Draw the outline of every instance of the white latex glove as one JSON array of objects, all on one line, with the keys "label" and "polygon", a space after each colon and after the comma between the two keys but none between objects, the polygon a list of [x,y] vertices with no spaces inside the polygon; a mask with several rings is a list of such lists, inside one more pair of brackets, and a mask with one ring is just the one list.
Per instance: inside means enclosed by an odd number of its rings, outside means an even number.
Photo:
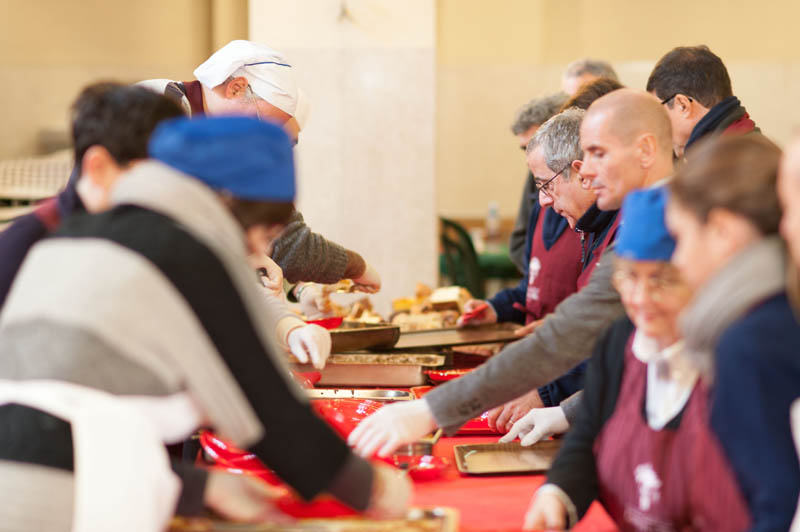
[{"label": "white latex glove", "polygon": [[525,516],[523,529],[527,531],[530,530],[565,530],[567,523],[567,510],[562,501],[554,493],[542,492],[535,495]]},{"label": "white latex glove", "polygon": [[373,469],[374,474],[369,507],[365,512],[367,516],[379,519],[398,519],[406,516],[412,493],[412,484],[406,472],[383,464],[374,464]]},{"label": "white latex glove", "polygon": [[530,446],[542,439],[549,436],[566,432],[569,428],[569,424],[561,407],[550,407],[546,408],[535,408],[516,422],[508,433],[499,440],[502,443],[510,442],[519,437],[522,446]]},{"label": "white latex glove", "polygon": [[384,406],[376,412],[362,421],[351,433],[348,439],[348,444],[356,450],[362,457],[371,457],[377,449],[379,457],[386,457],[393,453],[399,446],[411,443],[427,435],[437,427],[431,411],[424,399],[409,401],[402,401]]},{"label": "white latex glove", "polygon": [[381,287],[381,280],[379,274],[371,265],[367,264],[364,272],[360,277],[352,279],[355,285],[354,289],[362,292],[375,293],[379,291]]},{"label": "white latex glove", "polygon": [[295,293],[299,293],[298,299],[301,311],[309,320],[315,320],[330,317],[330,314],[324,312],[324,299],[321,285],[314,283],[305,283],[295,289]]},{"label": "white latex glove", "polygon": [[252,523],[273,522],[291,522],[291,518],[278,509],[273,502],[281,493],[260,480],[246,474],[234,474],[223,471],[210,470],[204,494],[204,501],[205,505],[224,518],[232,521]]},{"label": "white latex glove", "polygon": [[[458,317],[457,324],[458,327],[471,326],[486,324],[496,323],[498,319],[496,312],[493,307],[484,300],[471,299],[464,304],[462,316]],[[469,319],[465,319],[466,315],[474,310],[477,306],[487,304],[488,306],[484,311],[473,318]]]},{"label": "white latex glove", "polygon": [[249,261],[254,269],[259,273],[259,278],[266,291],[270,294],[282,300],[285,300],[284,286],[284,278],[282,270],[279,265],[266,255],[267,254],[250,254]]},{"label": "white latex glove", "polygon": [[320,326],[315,324],[310,324],[303,326],[294,328],[288,334],[287,339],[287,343],[292,354],[302,363],[312,363],[315,368],[319,369],[323,369],[328,358],[331,352],[331,339],[330,334],[327,330]]}]

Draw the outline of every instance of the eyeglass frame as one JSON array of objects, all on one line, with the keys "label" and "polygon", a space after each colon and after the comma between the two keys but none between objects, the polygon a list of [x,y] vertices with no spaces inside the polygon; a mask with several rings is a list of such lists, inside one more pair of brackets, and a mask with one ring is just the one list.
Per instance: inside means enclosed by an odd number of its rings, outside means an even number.
[{"label": "eyeglass frame", "polygon": [[534,185],[538,192],[542,192],[546,195],[552,199],[550,192],[548,192],[547,188],[552,181],[553,181],[566,170],[572,165],[569,163],[566,165],[552,177],[540,185],[537,181],[537,177],[534,175]]},{"label": "eyeglass frame", "polygon": [[[669,97],[661,100],[660,104],[664,105],[677,96],[684,93],[678,92],[676,92]],[[691,102],[693,101],[693,97],[684,95]]]},{"label": "eyeglass frame", "polygon": [[[679,277],[674,278],[654,277],[646,277],[644,282],[649,298],[654,302],[658,303],[663,301],[666,294],[672,290],[683,285],[683,280]],[[625,292],[632,292],[640,281],[632,276],[627,272],[623,270],[617,270],[612,273],[611,280],[612,284],[621,295]],[[627,283],[630,283],[627,288],[622,287]]]}]

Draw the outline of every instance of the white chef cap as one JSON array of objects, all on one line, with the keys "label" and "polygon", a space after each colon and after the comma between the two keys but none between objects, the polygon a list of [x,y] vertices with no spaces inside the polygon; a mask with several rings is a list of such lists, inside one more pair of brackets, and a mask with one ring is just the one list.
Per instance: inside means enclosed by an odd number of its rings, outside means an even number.
[{"label": "white chef cap", "polygon": [[207,88],[217,87],[235,73],[246,77],[254,93],[259,97],[290,115],[295,116],[297,110],[298,92],[291,66],[281,53],[261,43],[243,40],[234,40],[218,50],[202,64],[194,70],[194,76]]}]

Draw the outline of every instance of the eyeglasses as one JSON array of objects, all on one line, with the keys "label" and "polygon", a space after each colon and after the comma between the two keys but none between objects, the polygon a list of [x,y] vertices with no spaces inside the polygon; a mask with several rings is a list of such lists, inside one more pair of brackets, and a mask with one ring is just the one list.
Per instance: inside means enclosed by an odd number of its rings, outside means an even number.
[{"label": "eyeglasses", "polygon": [[631,296],[636,289],[639,282],[643,282],[646,292],[652,301],[657,302],[663,301],[666,295],[679,289],[683,286],[682,278],[669,274],[662,276],[659,275],[647,277],[641,279],[632,272],[624,270],[616,270],[612,276],[612,283],[620,294],[624,296]]},{"label": "eyeglasses", "polygon": [[[674,93],[669,97],[662,100],[660,102],[662,105],[667,103],[681,93]],[[687,96],[687,99],[691,102],[693,101],[692,97]]]},{"label": "eyeglasses", "polygon": [[534,181],[536,188],[538,192],[542,192],[549,197],[552,198],[551,194],[548,189],[550,188],[552,182],[568,168],[570,167],[570,162],[552,177],[543,183],[540,184],[541,179],[534,177]]},{"label": "eyeglasses", "polygon": [[256,110],[256,114],[259,121],[261,121],[262,120],[259,109],[254,92],[250,86],[248,85],[246,91],[247,89],[247,92],[250,97],[252,103]]}]

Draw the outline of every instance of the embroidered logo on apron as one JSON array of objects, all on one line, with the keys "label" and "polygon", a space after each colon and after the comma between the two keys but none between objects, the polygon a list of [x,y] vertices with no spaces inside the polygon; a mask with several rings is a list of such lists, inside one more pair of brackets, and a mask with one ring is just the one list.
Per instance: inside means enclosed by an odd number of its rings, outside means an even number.
[{"label": "embroidered logo on apron", "polygon": [[660,488],[662,484],[650,462],[636,467],[634,471],[634,477],[638,486],[639,492],[639,509],[646,512],[650,509],[652,505],[660,499]]},{"label": "embroidered logo on apron", "polygon": [[535,281],[541,270],[542,266],[541,262],[537,256],[532,256],[529,265],[529,273],[528,286],[526,296],[527,300],[534,301],[538,301],[540,298],[539,287],[535,285]]}]

